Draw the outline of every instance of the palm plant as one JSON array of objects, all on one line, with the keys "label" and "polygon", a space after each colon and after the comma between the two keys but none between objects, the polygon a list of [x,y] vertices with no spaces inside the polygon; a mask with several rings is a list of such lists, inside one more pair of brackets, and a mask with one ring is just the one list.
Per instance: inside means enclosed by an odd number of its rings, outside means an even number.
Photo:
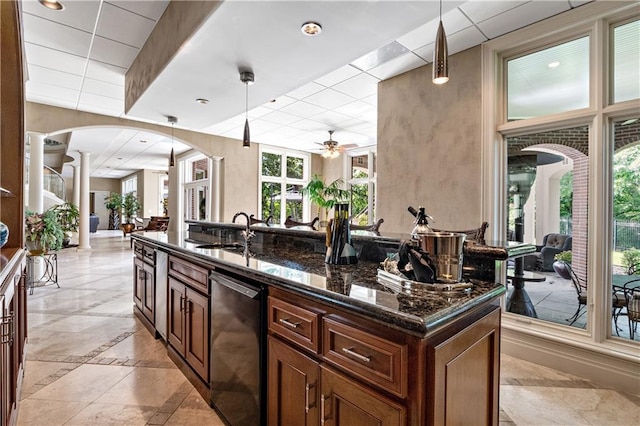
[{"label": "palm plant", "polygon": [[320,209],[323,209],[325,214],[324,218],[328,218],[328,211],[337,203],[344,202],[348,202],[350,195],[350,191],[341,188],[345,182],[341,179],[337,179],[327,185],[322,178],[322,177],[316,174],[311,179],[301,191],[303,195],[308,195],[310,201],[319,207],[318,216],[320,215]]}]

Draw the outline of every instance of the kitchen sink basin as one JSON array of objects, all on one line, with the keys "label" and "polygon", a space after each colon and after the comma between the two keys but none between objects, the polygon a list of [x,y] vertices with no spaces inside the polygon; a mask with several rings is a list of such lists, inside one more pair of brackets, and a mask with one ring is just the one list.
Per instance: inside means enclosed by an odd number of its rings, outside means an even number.
[{"label": "kitchen sink basin", "polygon": [[204,244],[196,246],[196,248],[207,249],[229,249],[240,250],[244,249],[244,245],[240,243],[212,243],[208,244]]}]

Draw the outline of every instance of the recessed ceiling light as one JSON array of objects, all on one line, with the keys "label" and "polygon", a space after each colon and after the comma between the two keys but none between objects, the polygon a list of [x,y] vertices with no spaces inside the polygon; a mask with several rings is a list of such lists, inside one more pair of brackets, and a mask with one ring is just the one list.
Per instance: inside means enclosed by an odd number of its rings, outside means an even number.
[{"label": "recessed ceiling light", "polygon": [[49,9],[57,11],[60,11],[64,9],[64,5],[61,3],[55,0],[38,0],[40,4]]},{"label": "recessed ceiling light", "polygon": [[120,157],[117,157],[118,160],[122,160],[124,158]]},{"label": "recessed ceiling light", "polygon": [[147,143],[147,141],[145,140],[140,140],[141,143]]},{"label": "recessed ceiling light", "polygon": [[276,100],[277,99],[273,98],[268,102],[273,103],[277,102],[276,101]]},{"label": "recessed ceiling light", "polygon": [[559,66],[561,62],[555,61],[548,64],[549,69],[550,68],[555,68]]},{"label": "recessed ceiling light", "polygon": [[199,98],[195,100],[197,101],[196,102],[200,103],[201,104],[208,104],[209,102],[209,100],[204,98]]},{"label": "recessed ceiling light", "polygon": [[308,36],[315,36],[319,35],[322,31],[322,27],[319,23],[313,22],[309,21],[311,22],[306,22],[302,25],[301,30],[302,33]]}]

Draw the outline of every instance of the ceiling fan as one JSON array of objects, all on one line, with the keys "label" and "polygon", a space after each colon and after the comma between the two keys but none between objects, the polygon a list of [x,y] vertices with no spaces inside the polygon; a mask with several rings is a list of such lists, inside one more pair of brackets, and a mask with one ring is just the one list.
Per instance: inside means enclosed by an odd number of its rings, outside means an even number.
[{"label": "ceiling fan", "polygon": [[324,147],[323,148],[322,157],[331,159],[336,158],[341,154],[345,149],[354,148],[358,146],[357,144],[353,144],[339,145],[338,141],[333,140],[332,137],[334,130],[329,130],[329,140],[327,140],[322,143],[315,143]]}]

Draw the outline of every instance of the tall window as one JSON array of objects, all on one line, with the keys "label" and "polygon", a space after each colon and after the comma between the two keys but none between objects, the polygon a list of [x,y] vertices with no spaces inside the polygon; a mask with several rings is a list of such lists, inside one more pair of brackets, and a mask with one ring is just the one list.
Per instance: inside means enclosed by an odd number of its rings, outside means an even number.
[{"label": "tall window", "polygon": [[185,220],[209,220],[210,204],[210,180],[211,160],[202,154],[198,154],[185,160],[182,163],[184,198],[184,214]]},{"label": "tall window", "polygon": [[[492,96],[486,96],[485,109],[497,112],[485,115],[487,127],[496,129],[496,133],[485,138],[488,164],[484,189],[492,203],[487,207],[490,215],[503,222],[500,236],[538,245],[537,257],[524,258],[524,270],[544,279],[525,282],[524,289],[535,312],[506,313],[503,325],[508,329],[523,333],[547,333],[556,337],[566,337],[565,330],[571,325],[573,339],[590,345],[612,344],[619,339],[640,340],[639,333],[632,334],[628,316],[630,291],[619,283],[628,281],[629,267],[638,248],[637,227],[640,193],[640,130],[639,125],[640,85],[638,77],[640,46],[638,11],[629,4],[610,4],[608,17],[602,4],[593,7],[602,11],[600,17],[577,22],[568,14],[535,25],[542,37],[531,37],[532,29],[513,33],[487,43],[484,64],[502,82],[494,87],[495,103],[489,106]],[[542,253],[543,242],[571,253],[563,258],[573,272],[573,276],[565,277],[552,265],[556,257],[547,259]],[[557,235],[572,237],[572,244],[564,246]],[[512,281],[507,299],[517,292],[517,281]],[[631,349],[622,345],[617,348],[622,353]],[[554,31],[564,26],[556,21],[567,23],[566,30]],[[491,87],[493,79],[489,77],[484,80]],[[555,235],[553,243],[549,243],[550,235]]]},{"label": "tall window", "polygon": [[260,209],[263,221],[272,215],[274,223],[284,223],[288,216],[297,221],[304,221],[309,219],[309,208],[308,201],[302,195],[301,191],[308,180],[310,155],[269,149],[262,149],[260,166],[261,172],[260,197]]},{"label": "tall window", "polygon": [[377,173],[376,168],[376,152],[367,152],[365,153],[352,154],[349,158],[348,183],[351,189],[351,208],[352,222],[361,225],[371,224],[375,222],[375,193],[376,177]]}]

